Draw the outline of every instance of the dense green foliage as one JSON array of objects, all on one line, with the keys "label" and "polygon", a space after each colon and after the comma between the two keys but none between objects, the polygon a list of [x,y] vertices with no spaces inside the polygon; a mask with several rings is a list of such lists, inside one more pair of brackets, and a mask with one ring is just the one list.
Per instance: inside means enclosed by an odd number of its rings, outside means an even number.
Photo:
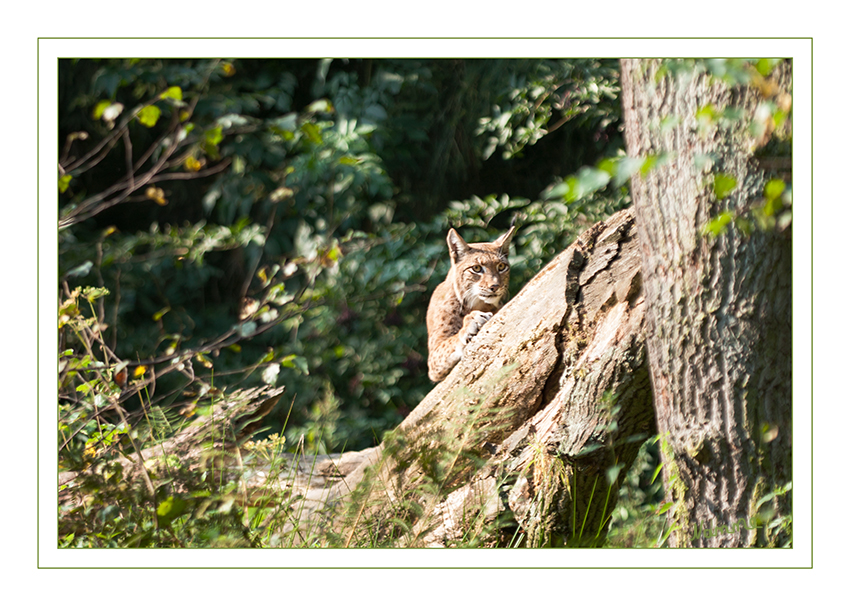
[{"label": "dense green foliage", "polygon": [[[96,311],[113,358],[100,360],[108,366],[124,361],[150,368],[158,376],[151,402],[167,411],[186,405],[185,392],[269,382],[286,385],[289,401],[271,418],[278,431],[289,413],[286,435],[323,451],[370,446],[417,404],[431,387],[426,375],[424,315],[430,293],[448,269],[444,235],[449,225],[461,226],[468,239],[490,239],[516,217],[519,226],[513,283],[520,286],[589,223],[625,204],[625,190],[570,206],[559,200],[541,201],[541,192],[561,176],[620,148],[615,61],[462,61],[106,60],[63,62],[60,71],[60,146],[65,151],[60,179],[60,271],[65,299],[76,286],[107,288]],[[162,373],[175,359],[195,366],[191,371]],[[238,317],[247,297],[254,313]],[[64,347],[81,352],[64,334]],[[64,386],[77,387],[66,375]]]}]

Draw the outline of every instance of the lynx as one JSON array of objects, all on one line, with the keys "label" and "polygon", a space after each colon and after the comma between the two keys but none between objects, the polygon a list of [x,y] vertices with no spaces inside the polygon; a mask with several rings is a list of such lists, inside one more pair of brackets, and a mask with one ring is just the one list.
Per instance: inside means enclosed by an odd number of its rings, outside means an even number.
[{"label": "lynx", "polygon": [[437,286],[430,300],[426,319],[428,335],[428,358],[429,378],[436,383],[445,378],[461,358],[468,343],[501,306],[502,299],[508,292],[510,269],[508,258],[510,241],[515,228],[511,226],[510,230],[491,243],[477,243],[467,244],[453,228],[449,230],[447,238],[451,267],[444,282]]}]

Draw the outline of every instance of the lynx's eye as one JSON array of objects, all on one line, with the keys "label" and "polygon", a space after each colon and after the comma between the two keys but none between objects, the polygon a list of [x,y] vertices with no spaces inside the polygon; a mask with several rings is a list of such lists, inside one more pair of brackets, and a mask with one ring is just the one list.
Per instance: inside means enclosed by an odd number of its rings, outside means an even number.
[{"label": "lynx's eye", "polygon": [[497,267],[497,269],[499,272],[503,272],[507,270],[508,269],[508,265],[504,263],[499,263]]},{"label": "lynx's eye", "polygon": [[474,265],[471,268],[474,273],[482,273],[482,269],[481,265],[476,265],[478,264]]}]

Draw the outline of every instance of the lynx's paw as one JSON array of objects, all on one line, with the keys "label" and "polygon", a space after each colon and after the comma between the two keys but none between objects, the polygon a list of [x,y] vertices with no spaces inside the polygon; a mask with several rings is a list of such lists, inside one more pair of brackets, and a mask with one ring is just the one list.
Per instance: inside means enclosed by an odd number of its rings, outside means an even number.
[{"label": "lynx's paw", "polygon": [[461,330],[461,339],[464,344],[468,343],[479,331],[484,324],[493,316],[493,312],[472,311],[466,317],[465,315],[463,326]]}]

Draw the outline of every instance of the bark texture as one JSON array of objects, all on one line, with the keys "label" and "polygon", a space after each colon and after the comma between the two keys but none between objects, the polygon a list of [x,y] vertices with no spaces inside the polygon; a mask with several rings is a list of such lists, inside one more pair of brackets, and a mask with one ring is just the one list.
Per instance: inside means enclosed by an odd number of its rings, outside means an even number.
[{"label": "bark texture", "polygon": [[[759,98],[754,90],[730,90],[704,76],[685,81],[671,76],[657,77],[659,61],[623,60],[621,65],[626,139],[629,157],[670,154],[669,159],[644,176],[633,176],[632,189],[647,305],[647,346],[659,433],[663,436],[664,478],[675,506],[669,510],[669,521],[679,529],[669,537],[673,546],[737,546],[775,544],[788,540],[787,533],[765,533],[764,522],[791,514],[790,495],[769,497],[791,482],[792,427],[791,406],[791,231],[757,230],[746,236],[732,226],[717,238],[702,235],[703,227],[723,210],[741,214],[760,199],[763,180],[751,156],[757,144],[742,127],[699,124],[696,114],[701,107],[739,107],[750,117]],[[718,201],[711,183],[718,172],[734,176],[739,186],[729,197]],[[786,88],[790,81],[790,65],[780,65],[774,79]],[[763,526],[754,530],[754,520]]]}]

